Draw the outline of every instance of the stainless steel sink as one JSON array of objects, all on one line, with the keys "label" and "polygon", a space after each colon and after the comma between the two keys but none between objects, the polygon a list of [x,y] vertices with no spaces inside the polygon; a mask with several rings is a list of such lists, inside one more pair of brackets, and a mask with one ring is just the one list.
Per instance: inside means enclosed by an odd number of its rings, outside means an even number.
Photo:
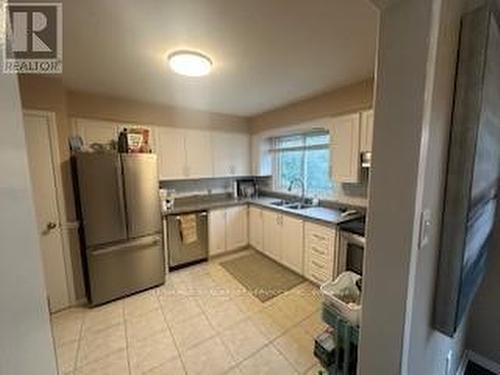
[{"label": "stainless steel sink", "polygon": [[278,207],[287,208],[285,209],[299,210],[309,208],[313,206],[303,203],[290,201],[284,200],[278,200],[270,203],[272,205]]},{"label": "stainless steel sink", "polygon": [[295,202],[284,200],[279,200],[271,202],[270,203],[271,205],[279,207],[284,207],[294,203]]},{"label": "stainless steel sink", "polygon": [[287,205],[284,207],[290,209],[295,210],[299,210],[306,209],[312,207],[312,205],[301,203],[294,203]]}]

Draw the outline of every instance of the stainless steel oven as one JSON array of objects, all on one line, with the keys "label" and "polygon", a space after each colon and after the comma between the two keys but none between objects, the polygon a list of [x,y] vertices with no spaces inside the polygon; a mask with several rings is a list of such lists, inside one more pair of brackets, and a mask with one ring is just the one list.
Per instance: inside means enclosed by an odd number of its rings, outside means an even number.
[{"label": "stainless steel oven", "polygon": [[350,271],[354,272],[360,275],[363,275],[363,265],[366,240],[364,236],[364,218],[359,218],[345,223],[341,223],[339,226],[340,233],[339,240],[339,272]]},{"label": "stainless steel oven", "polygon": [[356,273],[363,276],[363,264],[365,244],[366,242],[365,238],[359,235],[345,231],[341,231],[340,236],[340,263],[341,271],[351,271]]}]

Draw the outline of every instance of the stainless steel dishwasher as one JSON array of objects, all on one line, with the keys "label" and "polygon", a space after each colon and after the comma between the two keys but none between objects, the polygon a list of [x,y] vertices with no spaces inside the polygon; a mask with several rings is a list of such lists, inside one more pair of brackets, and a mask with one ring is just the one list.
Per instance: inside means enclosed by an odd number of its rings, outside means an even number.
[{"label": "stainless steel dishwasher", "polygon": [[198,211],[196,212],[183,213],[182,215],[196,215],[197,239],[196,241],[188,244],[185,244],[182,239],[181,232],[181,214],[177,215],[169,215],[167,218],[168,255],[168,260],[169,270],[173,270],[196,263],[207,260],[208,258],[208,216],[206,211]]}]

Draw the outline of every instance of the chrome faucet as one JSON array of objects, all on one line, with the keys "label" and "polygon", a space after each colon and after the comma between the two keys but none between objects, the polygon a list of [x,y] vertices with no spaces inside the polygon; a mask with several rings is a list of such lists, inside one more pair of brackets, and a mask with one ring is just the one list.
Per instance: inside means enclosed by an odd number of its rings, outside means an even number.
[{"label": "chrome faucet", "polygon": [[299,183],[301,187],[301,198],[300,202],[303,203],[305,203],[305,185],[304,180],[300,177],[294,177],[290,182],[289,186],[287,190],[290,192],[291,192],[292,188],[295,183]]}]

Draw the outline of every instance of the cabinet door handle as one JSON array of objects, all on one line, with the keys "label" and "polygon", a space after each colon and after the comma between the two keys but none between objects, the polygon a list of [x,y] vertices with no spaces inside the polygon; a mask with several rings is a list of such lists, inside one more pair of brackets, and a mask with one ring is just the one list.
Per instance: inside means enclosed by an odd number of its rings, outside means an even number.
[{"label": "cabinet door handle", "polygon": [[320,284],[322,284],[324,281],[314,274],[309,275],[317,282]]},{"label": "cabinet door handle", "polygon": [[313,237],[314,237],[319,240],[325,241],[326,239],[326,237],[319,235],[315,233],[313,233]]},{"label": "cabinet door handle", "polygon": [[312,244],[311,249],[316,253],[322,255],[326,255],[326,252],[321,250],[315,246],[313,245]]},{"label": "cabinet door handle", "polygon": [[320,263],[314,260],[311,261],[313,265],[319,268],[324,269],[325,269],[326,266],[324,264],[320,264]]}]

